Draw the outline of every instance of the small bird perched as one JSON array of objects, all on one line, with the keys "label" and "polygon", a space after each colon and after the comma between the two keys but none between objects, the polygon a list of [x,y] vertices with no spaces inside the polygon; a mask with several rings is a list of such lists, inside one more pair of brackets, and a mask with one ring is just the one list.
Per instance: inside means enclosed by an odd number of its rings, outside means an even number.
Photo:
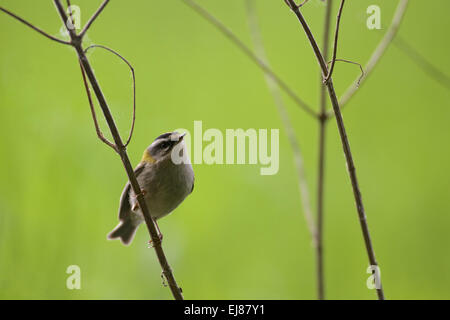
[{"label": "small bird perched", "polygon": [[[180,134],[176,131],[163,134],[156,138],[152,144],[145,150],[141,161],[135,169],[137,180],[143,192],[145,201],[148,207],[150,214],[155,221],[171,213],[194,189],[194,174],[191,163],[187,161],[186,148],[183,139],[186,133]],[[123,244],[127,245],[132,241],[138,226],[145,220],[140,209],[134,192],[129,182],[125,185],[120,199],[119,218],[120,222],[108,235],[108,239],[113,239],[120,238]]]}]

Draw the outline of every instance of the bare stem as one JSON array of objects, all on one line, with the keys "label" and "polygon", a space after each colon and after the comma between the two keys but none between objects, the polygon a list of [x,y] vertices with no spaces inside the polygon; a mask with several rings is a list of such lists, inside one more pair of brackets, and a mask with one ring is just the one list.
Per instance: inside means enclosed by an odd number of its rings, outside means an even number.
[{"label": "bare stem", "polygon": [[[335,91],[332,79],[331,77],[326,84],[328,92],[333,108],[346,160],[351,182],[358,214],[370,264],[375,270],[379,268],[376,260],[369,231],[361,194],[356,174],[356,170],[344,123]],[[327,64],[307,23],[299,9],[295,4],[293,0],[286,0],[290,8],[294,12],[307,36],[315,54],[322,71],[322,75],[325,77],[328,73]],[[384,297],[384,293],[381,286],[377,290],[378,298],[382,300]],[[381,284],[381,279],[379,279],[379,283]]]},{"label": "bare stem", "polygon": [[192,9],[216,28],[231,41],[261,69],[275,81],[283,91],[293,99],[296,104],[310,115],[316,118],[318,117],[317,113],[292,90],[271,68],[260,59],[231,31],[220,21],[205,9],[192,0],[182,0],[186,5]]},{"label": "bare stem", "polygon": [[70,42],[59,39],[49,34],[37,27],[30,23],[13,13],[8,10],[1,7],[0,6],[0,11],[2,11],[19,21],[48,38],[59,43],[63,44],[70,45]]},{"label": "bare stem", "polygon": [[435,66],[430,62],[421,54],[415,49],[404,39],[398,35],[394,41],[394,45],[398,48],[405,54],[426,73],[432,78],[438,82],[447,89],[450,89],[450,77]]},{"label": "bare stem", "polygon": [[[69,18],[67,22],[68,23],[70,23],[70,27],[73,28],[75,28],[75,23],[71,6],[71,4],[70,0],[66,0],[67,7],[69,12]],[[76,34],[76,30],[74,29],[75,34]]]},{"label": "bare stem", "polygon": [[[336,59],[333,61],[339,62],[343,62],[356,65],[359,66],[361,73],[360,77],[357,79],[356,83],[356,87],[359,87],[361,81],[365,74],[365,73],[361,64],[357,62],[352,61],[344,59]],[[330,61],[327,63],[329,64],[332,62]]]},{"label": "bare stem", "polygon": [[[324,199],[325,162],[326,140],[326,128],[327,122],[325,118],[327,102],[326,95],[326,88],[323,84],[323,78],[320,74],[320,115],[319,120],[318,163],[317,190],[317,235],[316,258],[317,290],[317,296],[319,300],[325,299],[325,284],[324,265],[323,242]],[[332,6],[333,2],[332,0],[326,2],[326,6],[324,23],[323,50],[324,57],[328,58],[330,31]]]},{"label": "bare stem", "polygon": [[[400,0],[395,12],[394,17],[388,30],[385,35],[376,48],[365,67],[365,72],[364,76],[360,79],[359,77],[351,84],[345,92],[340,98],[339,101],[341,108],[344,108],[357,91],[359,87],[361,87],[367,78],[371,73],[384,54],[391,43],[395,37],[405,13],[409,0]],[[332,113],[328,115],[332,117]]]},{"label": "bare stem", "polygon": [[[338,43],[338,39],[339,31],[341,16],[344,4],[345,4],[345,0],[342,0],[341,3],[338,14],[337,18],[335,36],[334,40],[334,44],[333,57],[331,62],[331,66],[329,70],[328,74],[325,79],[324,82],[328,81],[332,75],[334,68],[336,60],[337,51]],[[324,54],[325,59],[327,60],[326,56]]]},{"label": "bare stem", "polygon": [[[300,194],[300,200],[302,204],[305,219],[314,247],[317,247],[317,232],[312,213],[310,202],[310,197],[304,167],[304,161],[299,142],[295,134],[295,131],[289,118],[281,93],[280,89],[276,82],[267,74],[265,74],[265,79],[270,92],[271,93],[280,116],[294,155],[294,161],[296,168]],[[260,60],[264,62],[268,66],[270,65],[265,52],[256,15],[254,8],[254,0],[246,0],[249,25],[256,53]]]},{"label": "bare stem", "polygon": [[91,45],[84,50],[86,54],[88,50],[92,48],[96,48],[96,47],[104,49],[112,53],[117,56],[123,61],[127,64],[130,69],[132,76],[133,98],[133,106],[132,119],[130,132],[127,140],[124,146],[127,147],[131,141],[134,130],[135,125],[136,109],[136,89],[135,72],[133,67],[130,62],[121,55],[115,51],[108,47],[101,45],[93,44],[95,45]]},{"label": "bare stem", "polygon": [[84,70],[80,60],[80,66],[83,80],[87,95],[91,111],[91,113],[96,131],[98,138],[117,152],[117,148],[115,144],[114,144],[104,137],[104,136],[100,128],[98,123],[94,105],[92,99],[89,86],[87,82],[85,71]]}]

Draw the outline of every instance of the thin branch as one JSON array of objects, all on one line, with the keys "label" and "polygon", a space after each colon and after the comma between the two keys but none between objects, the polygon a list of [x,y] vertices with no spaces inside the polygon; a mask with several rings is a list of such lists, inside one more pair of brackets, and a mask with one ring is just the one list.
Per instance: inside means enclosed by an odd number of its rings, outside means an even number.
[{"label": "thin branch", "polygon": [[97,10],[88,21],[82,30],[79,35],[82,39],[88,30],[92,24],[103,10],[106,6],[108,4],[109,0],[104,0],[103,2]]},{"label": "thin branch", "polygon": [[49,34],[37,27],[30,23],[13,13],[8,10],[1,7],[0,6],[0,11],[2,11],[19,21],[48,38],[59,43],[68,45],[72,44],[70,42],[59,39]]},{"label": "thin branch", "polygon": [[70,0],[66,0],[67,7],[69,11],[69,15],[70,21],[72,24],[73,25],[74,25],[73,14],[71,6],[71,2]]},{"label": "thin branch", "polygon": [[[183,300],[183,295],[181,289],[177,284],[162,247],[160,238],[156,229],[154,221],[150,214],[146,203],[144,199],[144,195],[141,190],[124,145],[105,98],[84,51],[82,47],[81,36],[76,34],[73,30],[67,28],[72,41],[71,43],[75,50],[97,98],[113,137],[119,155],[121,159],[128,177],[131,186],[143,214],[146,225],[151,237],[153,245],[164,275],[168,283],[174,298],[178,300]],[[54,3],[63,22],[67,20],[67,16],[61,3],[60,0],[54,0]]]},{"label": "thin branch", "polygon": [[[326,85],[333,108],[346,160],[351,182],[358,214],[370,264],[376,270],[379,268],[376,260],[368,226],[358,181],[354,162],[345,127],[332,79],[330,78]],[[290,8],[294,12],[307,36],[322,70],[323,75],[327,75],[327,64],[307,23],[300,11],[292,0],[285,0],[288,2]],[[377,295],[380,300],[384,300],[384,293],[381,285],[377,291]],[[381,279],[377,279],[379,282],[381,284]]]},{"label": "thin branch", "polygon": [[[326,88],[323,84],[323,77],[320,73],[320,80],[319,84],[320,88],[320,107],[318,149],[318,164],[317,187],[317,236],[316,259],[317,289],[317,296],[319,300],[325,300],[325,285],[324,264],[323,241],[324,219],[324,195],[325,173],[326,131],[327,122],[325,117],[327,104],[326,93]],[[326,59],[328,59],[329,51],[329,43],[331,24],[331,15],[333,4],[332,0],[326,2],[325,16],[324,21],[323,50],[323,54]]]},{"label": "thin branch", "polygon": [[415,49],[404,39],[398,35],[394,41],[394,45],[398,48],[410,58],[416,64],[426,73],[432,78],[438,82],[447,89],[450,89],[450,77],[444,73],[438,68],[428,61],[426,57],[421,54]]},{"label": "thin branch", "polygon": [[[264,74],[266,82],[270,92],[272,95],[283,124],[294,155],[300,194],[300,198],[303,208],[303,212],[314,247],[317,247],[317,233],[311,209],[309,192],[304,167],[304,161],[299,142],[296,137],[295,132],[288,115],[279,87],[269,74]],[[270,65],[265,52],[259,29],[257,18],[255,13],[253,0],[246,0],[249,25],[256,53],[260,60],[264,62],[268,66]]]},{"label": "thin branch", "polygon": [[[358,87],[357,82],[360,88],[367,78],[371,73],[381,58],[384,54],[396,35],[401,23],[408,4],[408,0],[400,0],[395,13],[393,19],[389,28],[385,35],[378,45],[365,67],[365,74],[360,80],[359,78],[354,81],[340,98],[339,100],[341,108],[344,108],[357,91]],[[328,115],[332,117],[332,113]]]},{"label": "thin branch", "polygon": [[[301,3],[297,5],[295,2],[294,2],[297,8],[300,8],[308,2],[310,0],[305,0]],[[286,4],[288,2],[285,0]]]},{"label": "thin branch", "polygon": [[67,8],[69,12],[69,18],[67,22],[65,23],[70,23],[70,27],[74,29],[76,35],[76,32],[75,23],[71,6],[71,4],[70,0],[66,0],[67,6]]},{"label": "thin branch", "polygon": [[98,138],[107,145],[114,149],[117,153],[118,150],[115,144],[114,144],[104,137],[103,133],[102,133],[97,120],[95,109],[92,99],[89,86],[87,82],[86,75],[80,60],[80,66],[83,80],[87,95],[90,107],[93,120]]},{"label": "thin branch", "polygon": [[262,61],[231,31],[221,22],[206,10],[195,2],[191,0],[182,0],[183,2],[210,23],[229,39],[261,69],[275,81],[285,93],[289,95],[293,99],[295,103],[310,115],[316,118],[318,117],[317,113],[305,102],[301,98],[297,96],[291,88],[277,75],[273,72],[271,68]]},{"label": "thin branch", "polygon": [[104,49],[114,54],[127,64],[130,69],[132,76],[133,98],[133,107],[132,120],[130,132],[127,141],[124,145],[126,147],[128,146],[132,138],[133,133],[135,125],[136,107],[136,91],[135,78],[135,74],[134,69],[127,59],[126,59],[118,53],[110,48],[102,45],[98,45],[94,44],[95,45],[91,45],[84,50],[86,54],[89,49],[97,47]]},{"label": "thin branch", "polygon": [[[356,87],[359,87],[361,81],[365,74],[365,73],[361,64],[360,63],[349,60],[343,59],[334,59],[334,61],[339,62],[343,62],[351,64],[358,65],[360,69],[361,73],[360,77],[357,79],[356,83]],[[329,61],[327,64],[329,65],[332,61]]]},{"label": "thin branch", "polygon": [[74,25],[73,14],[71,6],[71,2],[70,0],[66,0],[67,8],[69,12],[69,17],[70,21],[72,24],[73,25]]},{"label": "thin branch", "polygon": [[328,81],[331,77],[333,72],[336,60],[337,51],[338,43],[338,39],[340,23],[342,11],[346,0],[342,0],[340,6],[339,11],[337,17],[336,28],[335,33],[334,44],[333,57],[332,59],[331,66],[325,79],[324,78],[324,83],[328,82]]}]

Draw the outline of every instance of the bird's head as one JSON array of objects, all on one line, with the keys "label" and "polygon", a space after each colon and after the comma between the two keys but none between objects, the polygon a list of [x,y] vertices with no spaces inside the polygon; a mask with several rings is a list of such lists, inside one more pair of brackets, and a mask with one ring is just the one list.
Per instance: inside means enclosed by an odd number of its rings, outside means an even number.
[{"label": "bird's head", "polygon": [[170,157],[172,151],[175,146],[182,142],[184,137],[186,133],[181,134],[175,131],[171,132],[165,133],[157,137],[153,142],[144,152],[142,161],[147,162],[154,163]]}]

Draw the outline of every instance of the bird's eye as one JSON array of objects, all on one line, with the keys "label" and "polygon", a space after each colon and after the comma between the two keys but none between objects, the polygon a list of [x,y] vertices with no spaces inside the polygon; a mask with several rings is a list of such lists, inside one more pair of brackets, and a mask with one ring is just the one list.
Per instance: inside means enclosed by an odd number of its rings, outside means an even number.
[{"label": "bird's eye", "polygon": [[165,141],[166,142],[162,142],[160,145],[161,149],[165,149],[169,147],[170,146],[169,142]]}]

